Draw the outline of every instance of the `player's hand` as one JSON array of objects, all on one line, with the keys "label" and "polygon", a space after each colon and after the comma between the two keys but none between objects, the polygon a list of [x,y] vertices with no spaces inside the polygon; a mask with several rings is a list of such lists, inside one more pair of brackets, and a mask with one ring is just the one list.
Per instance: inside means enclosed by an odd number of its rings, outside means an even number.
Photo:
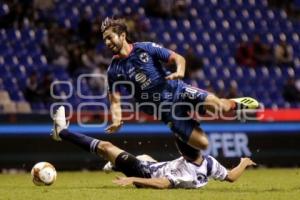
[{"label": "player's hand", "polygon": [[256,166],[257,164],[249,158],[241,158],[241,163],[243,163],[246,167],[251,166]]},{"label": "player's hand", "polygon": [[109,134],[117,132],[121,127],[123,123],[122,121],[118,122],[114,122],[105,129],[105,132]]},{"label": "player's hand", "polygon": [[114,179],[113,182],[114,183],[121,186],[126,186],[131,185],[133,184],[133,180],[132,177],[116,177],[115,181]]},{"label": "player's hand", "polygon": [[173,72],[175,73],[172,73],[165,77],[166,80],[173,80],[182,79],[184,76],[184,74],[181,74],[177,72]]}]

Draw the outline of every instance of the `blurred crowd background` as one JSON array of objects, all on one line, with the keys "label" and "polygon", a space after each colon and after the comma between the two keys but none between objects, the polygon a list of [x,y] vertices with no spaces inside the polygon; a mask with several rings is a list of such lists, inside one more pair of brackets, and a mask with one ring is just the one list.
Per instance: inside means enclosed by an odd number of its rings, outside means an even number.
[{"label": "blurred crowd background", "polygon": [[[183,55],[187,62],[185,81],[190,84],[215,93],[221,97],[251,96],[258,99],[268,108],[276,109],[281,108],[296,108],[300,106],[300,0],[193,0],[75,0],[3,0],[0,4],[0,113],[40,113],[47,112],[53,102],[69,102],[75,109],[82,102],[107,102],[106,98],[97,98],[96,96],[105,93],[104,80],[99,78],[84,78],[78,83],[78,76],[88,73],[105,75],[112,56],[110,52],[105,48],[100,30],[101,21],[107,16],[124,17],[128,26],[131,42],[148,41],[156,42]],[[56,99],[50,93],[52,81],[64,81],[74,86],[71,91],[68,84],[55,84],[53,89]],[[89,96],[95,96],[95,98],[82,98],[82,95]],[[97,110],[97,106],[86,109]]]}]

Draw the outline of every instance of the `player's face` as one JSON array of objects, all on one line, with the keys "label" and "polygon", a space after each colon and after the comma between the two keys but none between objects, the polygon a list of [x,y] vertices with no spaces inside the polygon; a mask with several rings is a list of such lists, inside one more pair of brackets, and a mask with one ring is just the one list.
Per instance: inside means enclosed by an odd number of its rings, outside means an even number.
[{"label": "player's face", "polygon": [[124,40],[125,38],[125,34],[118,35],[117,33],[113,32],[111,28],[107,30],[103,33],[103,39],[106,46],[115,54],[116,54],[120,53],[121,49],[122,49]]}]

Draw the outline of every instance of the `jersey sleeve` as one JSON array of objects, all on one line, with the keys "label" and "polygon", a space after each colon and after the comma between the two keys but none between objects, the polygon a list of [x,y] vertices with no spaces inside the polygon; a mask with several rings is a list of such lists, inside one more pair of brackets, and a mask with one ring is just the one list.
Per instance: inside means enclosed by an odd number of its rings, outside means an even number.
[{"label": "jersey sleeve", "polygon": [[111,94],[112,91],[114,80],[112,73],[108,71],[107,74],[107,78],[108,88],[108,92],[110,92]]},{"label": "jersey sleeve", "polygon": [[117,81],[116,76],[117,78],[117,74],[110,70],[107,71],[107,75],[108,91],[109,93],[116,92],[121,92],[121,88],[119,84],[115,86],[113,85],[116,84]]},{"label": "jersey sleeve", "polygon": [[155,43],[149,42],[147,42],[145,46],[145,47],[149,54],[155,57],[164,62],[168,62],[171,55],[173,51],[170,50],[159,45]]},{"label": "jersey sleeve", "polygon": [[223,181],[226,177],[228,174],[228,172],[226,168],[222,165],[214,158],[210,156],[209,155],[208,159],[211,159],[212,163],[211,161],[212,166],[211,167],[211,171],[210,178],[212,178],[216,180],[220,180]]}]

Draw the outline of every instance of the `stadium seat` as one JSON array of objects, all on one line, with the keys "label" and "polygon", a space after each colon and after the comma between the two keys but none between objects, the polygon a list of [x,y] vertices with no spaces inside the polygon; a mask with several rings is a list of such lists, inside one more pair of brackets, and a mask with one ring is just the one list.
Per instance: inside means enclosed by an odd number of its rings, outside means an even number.
[{"label": "stadium seat", "polygon": [[5,3],[0,3],[0,16],[1,16],[5,15],[9,13],[9,6]]},{"label": "stadium seat", "polygon": [[[234,0],[230,1],[204,0],[191,1],[188,8],[187,18],[177,19],[170,18],[166,19],[146,16],[142,0],[124,0],[120,1],[104,0],[68,0],[66,1],[56,1],[52,12],[56,21],[62,26],[69,27],[76,31],[82,12],[86,11],[91,13],[91,21],[97,16],[111,16],[115,14],[121,14],[139,13],[150,23],[152,36],[156,36],[156,41],[167,47],[171,47],[183,55],[188,47],[194,48],[195,54],[203,59],[205,77],[216,82],[216,87],[220,88],[230,86],[230,80],[235,81],[240,90],[245,90],[247,94],[258,95],[256,84],[251,85],[247,79],[272,88],[265,92],[264,102],[270,107],[275,106],[298,106],[294,104],[286,104],[283,99],[275,94],[275,89],[280,90],[287,77],[291,76],[300,77],[300,64],[299,57],[300,53],[299,40],[300,24],[289,19],[285,10],[281,9],[274,9],[268,6],[268,0]],[[25,26],[21,29],[14,28],[0,29],[0,77],[2,81],[0,89],[9,89],[15,92],[7,94],[15,101],[22,101],[22,96],[17,94],[26,85],[26,77],[34,70],[38,71],[38,76],[48,69],[53,72],[55,80],[69,80],[70,76],[65,69],[58,69],[49,64],[41,48],[41,43],[48,34],[47,29]],[[237,46],[242,39],[251,41],[254,34],[260,34],[263,42],[267,43],[273,46],[277,44],[280,38],[286,38],[288,43],[293,46],[295,59],[295,68],[280,68],[276,66],[250,69],[237,65],[234,58]],[[0,3],[0,16],[8,12],[8,6],[4,3]],[[92,92],[88,84],[83,83],[83,94],[91,94]],[[40,109],[45,109],[45,105],[33,105],[31,110]],[[70,98],[71,104],[78,105],[79,100],[75,98]],[[97,51],[101,52],[103,45],[97,45]],[[58,92],[65,92],[64,88],[59,88]],[[274,98],[277,102],[270,102]]]},{"label": "stadium seat", "polygon": [[20,113],[27,114],[32,112],[31,108],[29,104],[29,103],[23,101],[21,102],[17,102],[16,105],[16,109],[18,113]]},{"label": "stadium seat", "polygon": [[1,103],[5,104],[11,102],[11,100],[9,94],[6,90],[2,90],[1,89],[0,94]]},{"label": "stadium seat", "polygon": [[1,112],[5,114],[9,114],[16,113],[17,111],[16,107],[16,103],[12,101],[6,103],[5,104],[1,102],[0,104]]}]

